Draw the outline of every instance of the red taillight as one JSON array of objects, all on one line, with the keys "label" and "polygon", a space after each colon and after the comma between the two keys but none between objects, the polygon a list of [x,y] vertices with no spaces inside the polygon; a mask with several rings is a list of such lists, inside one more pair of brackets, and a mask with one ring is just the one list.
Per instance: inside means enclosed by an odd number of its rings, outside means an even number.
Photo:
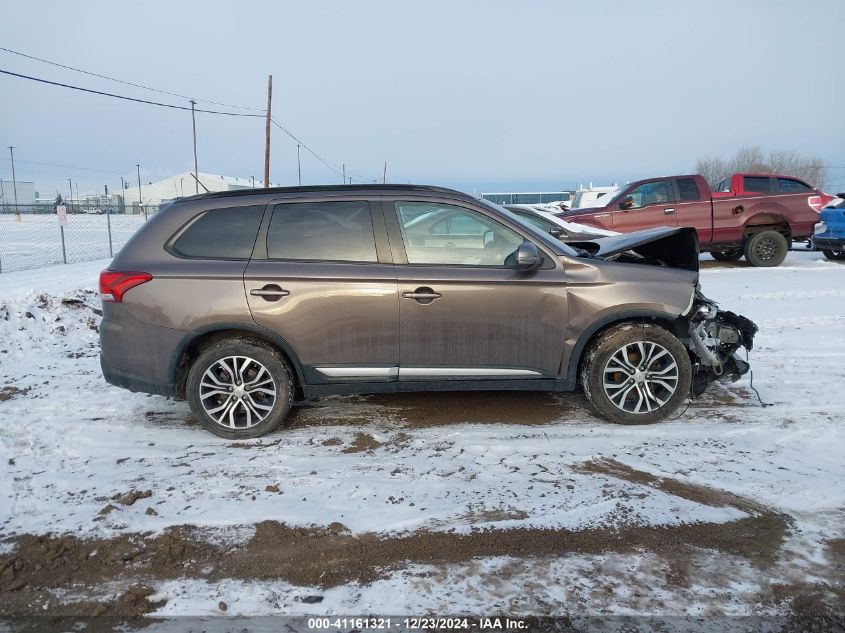
[{"label": "red taillight", "polygon": [[815,195],[813,196],[809,196],[807,201],[809,206],[815,211],[819,213],[824,204],[821,196]]},{"label": "red taillight", "polygon": [[127,291],[136,286],[147,282],[153,279],[152,275],[146,272],[130,271],[119,271],[103,270],[100,274],[99,283],[100,293],[103,301],[108,301],[121,303],[124,295]]}]

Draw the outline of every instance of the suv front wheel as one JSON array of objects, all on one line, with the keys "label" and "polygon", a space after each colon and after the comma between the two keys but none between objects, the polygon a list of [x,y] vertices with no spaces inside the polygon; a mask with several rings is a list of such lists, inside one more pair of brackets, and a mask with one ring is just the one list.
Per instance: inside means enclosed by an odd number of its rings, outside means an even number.
[{"label": "suv front wheel", "polygon": [[676,411],[689,393],[692,373],[690,358],[685,347],[675,336],[662,327],[650,324],[624,323],[604,331],[589,349],[582,365],[581,382],[588,401],[599,414],[614,423],[627,424],[651,423],[663,420]]},{"label": "suv front wheel", "polygon": [[251,338],[225,340],[211,345],[200,354],[189,370],[186,386],[186,395],[192,412],[206,430],[226,439],[246,439],[259,437],[271,432],[281,425],[290,410],[293,397],[293,382],[287,363],[276,350]]}]

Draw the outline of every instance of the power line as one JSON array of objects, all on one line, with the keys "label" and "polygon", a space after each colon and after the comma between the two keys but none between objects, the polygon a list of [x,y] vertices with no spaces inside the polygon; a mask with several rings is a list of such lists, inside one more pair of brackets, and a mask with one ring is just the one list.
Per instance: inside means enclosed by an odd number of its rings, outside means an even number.
[{"label": "power line", "polygon": [[[84,167],[60,164],[56,164],[44,162],[20,159],[16,159],[16,163],[23,163],[68,169],[79,170],[103,173],[118,175],[123,175],[124,172],[120,172]],[[2,157],[1,159],[5,161],[10,161],[9,158]]]},{"label": "power line", "polygon": [[[124,100],[151,105],[186,111],[192,111],[191,107],[182,106],[158,102],[104,92],[64,83],[52,81],[37,77],[22,74],[0,69],[0,73],[41,83]],[[341,167],[318,154],[299,138],[273,118],[271,117],[272,122],[289,137],[299,144],[328,168],[339,175],[344,175]],[[195,112],[238,117],[263,118],[265,114],[238,113],[210,110],[196,109]],[[372,179],[350,171],[351,176],[365,183],[372,182],[378,182],[378,178]],[[8,50],[1,47],[0,50]]]},{"label": "power line", "polygon": [[[125,100],[174,109],[191,111],[190,107],[151,101],[137,98],[114,94],[48,80],[0,69],[0,73],[25,79],[56,86],[63,87],[80,91]],[[260,114],[241,113],[197,109],[196,112],[237,117],[263,117],[266,115]]]},{"label": "power line", "polygon": [[[329,169],[339,175],[345,175],[340,166],[324,158],[312,149],[299,138],[271,117],[272,122],[289,137],[300,145],[304,149],[312,155]],[[374,182],[378,182],[378,179],[371,179],[349,171],[351,176],[365,183]]]},{"label": "power line", "polygon": [[116,82],[122,84],[159,93],[182,98],[190,100],[192,98],[196,101],[204,102],[220,106],[264,112],[263,108],[257,108],[230,104],[192,97],[147,86],[96,73],[56,62],[41,58],[3,47],[0,47],[0,50],[61,68],[85,74],[91,76]]}]

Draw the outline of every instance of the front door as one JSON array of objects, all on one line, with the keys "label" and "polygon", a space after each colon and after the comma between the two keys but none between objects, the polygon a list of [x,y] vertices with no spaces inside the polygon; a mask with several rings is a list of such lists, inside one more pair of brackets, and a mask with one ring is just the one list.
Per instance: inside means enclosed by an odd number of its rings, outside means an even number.
[{"label": "front door", "polygon": [[666,181],[658,180],[642,184],[622,196],[613,204],[612,215],[612,230],[626,233],[644,229],[664,226],[673,227],[677,226],[676,210],[672,195]]},{"label": "front door", "polygon": [[270,219],[260,231],[254,255],[244,274],[245,289],[254,321],[284,339],[298,356],[309,383],[366,381],[375,382],[395,381],[398,373],[398,330],[399,320],[396,279],[389,252],[383,218],[378,201],[356,200],[275,203]]},{"label": "front door", "polygon": [[565,275],[561,264],[548,254],[543,268],[532,272],[518,272],[515,268],[515,251],[526,238],[514,227],[507,226],[492,214],[467,204],[420,200],[408,201],[384,202],[396,264],[400,312],[400,382],[434,379],[461,380],[498,379],[530,379],[556,377],[559,373],[566,327]]}]

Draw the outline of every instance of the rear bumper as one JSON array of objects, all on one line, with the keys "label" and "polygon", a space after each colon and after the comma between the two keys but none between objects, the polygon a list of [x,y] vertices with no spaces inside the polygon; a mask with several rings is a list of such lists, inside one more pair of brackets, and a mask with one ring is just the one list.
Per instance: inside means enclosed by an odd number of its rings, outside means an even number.
[{"label": "rear bumper", "polygon": [[136,320],[122,305],[106,302],[103,306],[103,319],[100,325],[100,359],[103,376],[110,384],[138,392],[169,396],[175,395],[175,386],[170,371],[173,357],[186,332],[144,324]]},{"label": "rear bumper", "polygon": [[839,251],[845,250],[845,237],[814,237],[812,239],[812,246],[814,250],[823,250],[827,249]]}]

